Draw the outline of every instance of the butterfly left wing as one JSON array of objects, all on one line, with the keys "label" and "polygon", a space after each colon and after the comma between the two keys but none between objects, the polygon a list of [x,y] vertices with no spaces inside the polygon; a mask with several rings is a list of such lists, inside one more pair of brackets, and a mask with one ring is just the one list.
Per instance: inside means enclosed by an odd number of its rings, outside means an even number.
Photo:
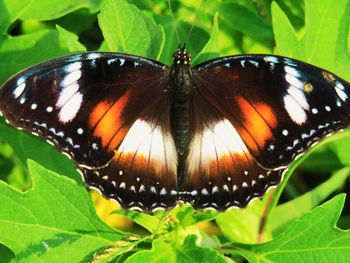
[{"label": "butterfly left wing", "polygon": [[194,204],[197,208],[212,207],[223,209],[232,206],[245,206],[252,198],[262,195],[269,186],[278,184],[282,173],[295,158],[327,135],[350,125],[350,87],[347,82],[329,72],[302,62],[277,56],[245,55],[218,59],[200,64],[192,70],[196,101],[193,107],[201,110],[202,116],[193,116],[193,120],[199,118],[206,126],[193,121],[192,125],[194,136],[190,145],[188,160],[188,191],[195,193]]},{"label": "butterfly left wing", "polygon": [[[176,152],[172,137],[169,134],[169,106],[167,89],[169,69],[164,65],[149,59],[125,54],[92,52],[71,55],[45,62],[19,73],[4,84],[0,91],[0,111],[8,122],[19,129],[23,129],[39,136],[50,143],[73,159],[90,187],[98,188],[105,196],[118,200],[123,207],[139,207],[146,210],[150,210],[158,206],[173,206],[176,198],[170,195],[171,190],[176,188]],[[158,111],[158,106],[163,111]]]}]

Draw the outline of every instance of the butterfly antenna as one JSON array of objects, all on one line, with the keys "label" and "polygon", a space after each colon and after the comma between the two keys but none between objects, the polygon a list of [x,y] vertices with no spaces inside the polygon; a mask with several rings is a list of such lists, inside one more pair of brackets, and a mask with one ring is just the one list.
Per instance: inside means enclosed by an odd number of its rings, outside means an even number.
[{"label": "butterfly antenna", "polygon": [[178,31],[176,26],[175,19],[173,11],[171,4],[171,0],[168,0],[168,3],[172,18],[174,30],[175,30],[176,35],[178,42],[179,46],[180,44],[180,40]]},{"label": "butterfly antenna", "polygon": [[193,21],[192,25],[189,32],[185,43],[187,43],[189,40],[189,38],[192,33],[194,26],[195,22],[196,23],[198,19],[199,10],[200,11],[204,3],[204,0],[201,0],[200,2],[200,6],[198,8],[196,12],[195,17]]}]

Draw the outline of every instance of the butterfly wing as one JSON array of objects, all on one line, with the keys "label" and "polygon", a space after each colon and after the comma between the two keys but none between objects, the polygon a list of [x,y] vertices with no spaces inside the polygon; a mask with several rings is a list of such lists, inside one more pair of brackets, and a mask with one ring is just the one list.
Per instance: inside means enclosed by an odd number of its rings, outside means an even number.
[{"label": "butterfly wing", "polygon": [[[193,84],[196,88],[196,100],[193,107],[198,107],[202,115],[192,117],[202,119],[204,126],[194,121],[192,122],[194,136],[189,148],[188,169],[189,178],[188,191],[198,193],[198,197],[194,202],[195,206],[200,208],[209,206],[222,209],[232,206],[245,206],[252,198],[262,195],[268,187],[279,182],[281,174],[294,159],[328,134],[349,126],[350,107],[349,103],[350,91],[349,84],[331,73],[304,63],[286,58],[274,56],[245,55],[223,58],[204,63],[193,69]],[[197,149],[202,149],[200,155]],[[198,159],[202,165],[197,165]]]},{"label": "butterfly wing", "polygon": [[[142,197],[136,206],[151,206],[149,196],[155,194],[154,200],[165,191],[155,185],[163,184],[170,189],[176,180],[173,168],[176,164],[176,158],[171,159],[175,147],[169,133],[169,118],[166,93],[169,69],[160,63],[140,57],[114,53],[85,53],[63,57],[43,63],[19,73],[4,84],[0,91],[0,111],[7,121],[14,126],[38,135],[69,155],[76,163],[89,186],[99,188],[105,196],[119,200],[122,206],[133,206],[132,198],[127,205],[124,201],[128,194],[135,196],[140,193]],[[163,107],[163,114],[159,116],[156,107]],[[155,192],[150,186],[154,180]],[[154,141],[158,143],[157,147],[151,146]],[[164,172],[167,176],[158,176]],[[164,157],[165,152],[169,157]]]}]

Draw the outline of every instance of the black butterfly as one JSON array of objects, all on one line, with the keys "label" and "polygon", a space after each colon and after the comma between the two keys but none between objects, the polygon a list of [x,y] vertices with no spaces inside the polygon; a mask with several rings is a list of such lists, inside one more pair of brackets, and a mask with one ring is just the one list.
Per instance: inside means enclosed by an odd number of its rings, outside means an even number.
[{"label": "black butterfly", "polygon": [[269,187],[278,184],[284,171],[293,160],[325,136],[350,125],[350,87],[348,83],[329,72],[308,64],[287,58],[269,55],[247,55],[224,57],[206,62],[192,68],[190,64],[191,55],[182,47],[173,55],[173,65],[168,67],[156,61],[141,57],[117,53],[85,53],[67,56],[49,61],[23,71],[6,82],[0,91],[0,111],[10,124],[38,135],[69,155],[75,162],[88,186],[99,189],[105,197],[117,200],[123,208],[136,208],[149,211],[160,207],[171,208],[180,200],[191,204],[198,209],[211,207],[222,211],[232,206],[243,207],[251,200],[264,194]]}]

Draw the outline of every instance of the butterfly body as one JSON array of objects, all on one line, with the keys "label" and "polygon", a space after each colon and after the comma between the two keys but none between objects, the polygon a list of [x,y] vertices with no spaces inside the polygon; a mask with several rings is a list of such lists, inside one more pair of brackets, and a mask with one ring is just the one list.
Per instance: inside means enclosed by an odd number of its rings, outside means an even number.
[{"label": "butterfly body", "polygon": [[190,65],[191,55],[183,48],[173,54],[173,65],[170,70],[171,74],[169,85],[170,89],[171,109],[170,115],[172,136],[173,136],[177,152],[178,160],[177,170],[178,184],[182,184],[185,180],[186,156],[186,152],[190,138],[190,118],[191,102],[194,91],[191,81],[191,70]]},{"label": "butterfly body", "polygon": [[350,126],[350,84],[329,72],[308,64],[287,58],[269,55],[245,55],[220,58],[191,67],[189,53],[181,47],[174,55],[171,68],[151,59],[124,54],[95,52],[72,55],[45,62],[19,73],[4,84],[0,91],[0,111],[7,121],[15,127],[26,130],[48,141],[73,159],[88,186],[99,189],[105,197],[116,200],[125,208],[134,208],[149,211],[159,208],[171,208],[179,201],[188,202],[198,209],[209,208],[224,210],[230,207],[244,207],[254,198],[262,195],[269,187],[277,185],[290,163],[327,135]]}]

